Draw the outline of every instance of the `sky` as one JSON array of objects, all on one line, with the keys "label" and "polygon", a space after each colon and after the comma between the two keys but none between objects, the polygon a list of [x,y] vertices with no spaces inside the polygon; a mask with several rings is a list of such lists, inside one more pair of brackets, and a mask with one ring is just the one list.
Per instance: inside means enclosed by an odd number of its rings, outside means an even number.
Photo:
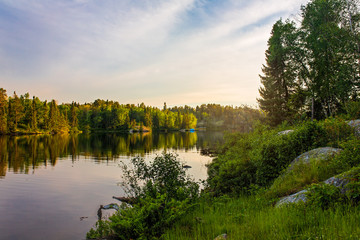
[{"label": "sky", "polygon": [[56,100],[61,103],[69,103],[73,101],[81,103],[92,102],[97,99],[112,100],[122,103],[142,103],[160,107],[166,102],[168,106],[199,105],[205,103],[214,103],[237,106],[246,105],[256,107],[259,94],[261,68],[265,61],[265,53],[272,26],[278,19],[295,19],[299,16],[301,4],[306,4],[307,0],[106,0],[0,0],[0,88],[6,89],[9,96],[15,91],[19,95],[29,92],[30,96],[34,95],[43,100]]}]

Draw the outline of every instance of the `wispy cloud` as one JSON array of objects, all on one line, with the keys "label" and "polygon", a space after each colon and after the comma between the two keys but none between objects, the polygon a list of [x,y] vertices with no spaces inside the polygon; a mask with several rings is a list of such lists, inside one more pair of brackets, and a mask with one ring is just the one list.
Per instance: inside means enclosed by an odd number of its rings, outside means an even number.
[{"label": "wispy cloud", "polygon": [[307,2],[303,0],[282,1],[278,0],[256,0],[252,1],[234,0],[215,1],[205,0],[108,0],[104,1],[90,0],[10,0],[1,0],[0,5],[0,35],[0,71],[5,74],[0,78],[0,84],[9,90],[28,91],[42,98],[55,98],[61,101],[92,101],[96,98],[112,99],[124,102],[145,102],[149,104],[161,105],[165,101],[173,104],[195,104],[209,102],[215,102],[238,105],[242,103],[255,104],[259,82],[258,77],[272,24],[280,17],[285,18],[299,11],[300,5]]}]

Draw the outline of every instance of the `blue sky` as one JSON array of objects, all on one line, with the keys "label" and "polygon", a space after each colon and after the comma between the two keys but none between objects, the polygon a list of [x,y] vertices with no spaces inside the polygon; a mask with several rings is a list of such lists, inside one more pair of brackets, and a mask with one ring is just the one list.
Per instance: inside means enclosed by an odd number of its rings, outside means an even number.
[{"label": "blue sky", "polygon": [[264,62],[266,46],[272,26],[276,20],[298,15],[301,4],[307,4],[306,0],[252,0],[68,0],[0,0],[0,87],[5,88],[11,96],[14,90],[19,94],[29,93],[43,100],[55,99],[61,102],[91,102],[98,98],[118,101],[122,103],[144,103],[148,105],[161,106],[166,102],[168,106],[185,105],[195,106],[204,103],[217,103],[236,106],[244,104],[255,106],[260,82],[261,66]]}]

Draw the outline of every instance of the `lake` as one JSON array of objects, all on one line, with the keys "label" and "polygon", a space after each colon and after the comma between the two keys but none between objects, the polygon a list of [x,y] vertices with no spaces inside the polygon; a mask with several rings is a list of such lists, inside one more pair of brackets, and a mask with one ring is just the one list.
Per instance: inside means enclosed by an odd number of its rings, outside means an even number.
[{"label": "lake", "polygon": [[[174,132],[176,133],[112,134],[47,135],[11,136],[0,136],[0,239],[53,239],[85,239],[87,231],[94,226],[98,218],[97,213],[100,205],[106,205],[112,203],[120,203],[112,196],[125,196],[119,184],[122,180],[121,175],[120,162],[129,163],[133,157],[140,156],[149,161],[163,152],[171,152],[177,154],[180,160],[191,167],[187,172],[196,180],[207,178],[205,165],[211,161],[211,157],[202,155],[200,150],[221,144],[224,135],[220,132],[201,132],[187,133]],[[103,216],[110,216],[112,210],[102,210]]]}]

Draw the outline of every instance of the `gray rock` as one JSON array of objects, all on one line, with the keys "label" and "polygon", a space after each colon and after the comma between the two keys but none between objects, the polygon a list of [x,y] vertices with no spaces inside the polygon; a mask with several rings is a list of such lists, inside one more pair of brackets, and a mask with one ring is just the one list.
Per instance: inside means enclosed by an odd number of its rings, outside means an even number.
[{"label": "gray rock", "polygon": [[308,190],[304,189],[306,190],[303,190],[294,194],[281,198],[276,204],[276,207],[283,206],[281,205],[292,203],[298,203],[300,201],[306,202],[306,192],[308,192]]},{"label": "gray rock", "polygon": [[[285,204],[293,203],[297,203],[300,201],[306,202],[306,193],[309,191],[306,189],[303,190],[296,193],[282,198],[277,202],[275,206],[277,207],[281,206]],[[344,195],[346,192],[346,185],[350,182],[347,178],[347,176],[346,174],[340,177],[332,177],[324,181],[323,183],[333,185],[336,187],[342,188],[341,189],[341,191]]]},{"label": "gray rock", "polygon": [[337,187],[341,187],[342,188],[349,183],[349,181],[346,177],[345,175],[343,178],[339,177],[332,177],[324,181],[325,184],[328,184],[333,185]]},{"label": "gray rock", "polygon": [[109,210],[107,209],[112,209],[119,210],[120,209],[119,205],[115,203],[112,203],[104,206],[102,206],[102,209]]},{"label": "gray rock", "polygon": [[328,147],[320,147],[322,148],[317,148],[310,151],[304,153],[299,156],[292,161],[288,169],[288,171],[292,169],[294,166],[295,165],[299,163],[310,163],[310,159],[326,160],[333,157],[334,156],[339,153],[343,149]]},{"label": "gray rock", "polygon": [[355,133],[359,138],[360,134],[360,119],[356,119],[358,120],[354,120],[348,121],[348,125],[354,128],[355,132]]}]

